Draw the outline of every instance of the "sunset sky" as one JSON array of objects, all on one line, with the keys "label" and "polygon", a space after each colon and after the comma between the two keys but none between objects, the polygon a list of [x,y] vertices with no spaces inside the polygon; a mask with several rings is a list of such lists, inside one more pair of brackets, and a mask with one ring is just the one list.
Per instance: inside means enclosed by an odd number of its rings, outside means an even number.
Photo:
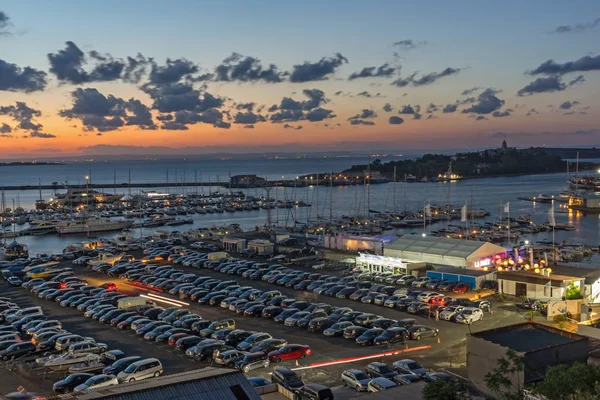
[{"label": "sunset sky", "polygon": [[600,1],[559,1],[401,1],[307,0],[300,2],[256,0],[100,1],[5,1],[0,7],[0,159],[93,154],[128,154],[160,151],[160,147],[177,148],[181,154],[223,152],[302,151],[441,150],[497,146],[505,138],[510,145],[585,146],[600,144]]}]

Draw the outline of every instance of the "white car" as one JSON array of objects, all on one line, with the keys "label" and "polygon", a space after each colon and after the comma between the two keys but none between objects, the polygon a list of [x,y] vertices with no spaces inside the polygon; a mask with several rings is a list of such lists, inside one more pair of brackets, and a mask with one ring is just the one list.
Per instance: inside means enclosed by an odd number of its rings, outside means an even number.
[{"label": "white car", "polygon": [[190,247],[196,249],[203,249],[205,245],[205,243],[203,242],[196,242],[192,244],[191,243]]},{"label": "white car", "polygon": [[435,292],[426,291],[426,292],[421,293],[417,296],[417,300],[425,302],[427,302],[432,298],[440,296],[442,294]]},{"label": "white car", "polygon": [[439,319],[442,320],[450,321],[454,317],[458,315],[464,308],[463,306],[449,306],[443,311],[439,313]]},{"label": "white car", "polygon": [[479,321],[483,319],[483,312],[481,309],[473,307],[465,307],[456,317],[456,322],[461,323],[467,324],[471,324],[474,322]]},{"label": "white car", "polygon": [[100,374],[90,378],[82,384],[79,385],[74,388],[74,392],[82,392],[87,390],[91,388],[107,387],[108,386],[118,385],[118,380],[116,376],[104,374]]}]

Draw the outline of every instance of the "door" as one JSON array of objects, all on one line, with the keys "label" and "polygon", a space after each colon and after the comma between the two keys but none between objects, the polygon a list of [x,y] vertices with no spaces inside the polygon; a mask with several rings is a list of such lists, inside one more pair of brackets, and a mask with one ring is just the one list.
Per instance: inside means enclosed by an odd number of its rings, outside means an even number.
[{"label": "door", "polygon": [[523,283],[519,283],[517,282],[515,286],[515,295],[520,297],[522,296],[526,296],[527,294],[527,284]]}]

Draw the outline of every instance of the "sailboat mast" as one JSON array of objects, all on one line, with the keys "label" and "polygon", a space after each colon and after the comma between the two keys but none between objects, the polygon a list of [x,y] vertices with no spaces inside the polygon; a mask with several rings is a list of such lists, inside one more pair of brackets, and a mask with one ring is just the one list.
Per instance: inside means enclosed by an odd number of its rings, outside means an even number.
[{"label": "sailboat mast", "polygon": [[394,166],[393,173],[393,209],[394,215],[396,212],[396,166]]},{"label": "sailboat mast", "polygon": [[4,247],[6,244],[6,229],[5,222],[6,218],[5,203],[5,195],[4,188],[2,188],[2,194],[1,198],[2,208],[2,221],[3,237]]},{"label": "sailboat mast", "polygon": [[330,177],[330,200],[329,215],[329,219],[330,223],[332,222],[333,204],[332,198],[333,194],[333,172],[332,170]]},{"label": "sailboat mast", "polygon": [[370,169],[371,167],[370,158],[369,156],[368,163],[367,178],[366,182],[367,186],[367,219],[370,215],[371,210],[370,203],[370,173],[371,173]]},{"label": "sailboat mast", "polygon": [[318,192],[319,186],[319,173],[317,170],[316,177],[316,188],[315,192],[316,196],[316,210],[317,222],[318,224],[319,214],[319,202],[318,204],[319,196],[318,197],[319,190]]}]

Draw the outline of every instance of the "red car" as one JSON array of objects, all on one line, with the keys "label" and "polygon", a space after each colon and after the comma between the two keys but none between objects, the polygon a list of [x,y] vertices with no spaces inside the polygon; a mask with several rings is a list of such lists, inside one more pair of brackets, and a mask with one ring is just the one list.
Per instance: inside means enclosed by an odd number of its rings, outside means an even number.
[{"label": "red car", "polygon": [[286,360],[291,360],[295,359],[304,358],[312,354],[310,347],[306,345],[290,344],[284,346],[277,350],[272,351],[268,353],[269,360],[272,362],[280,362]]},{"label": "red car", "polygon": [[111,282],[107,282],[103,284],[99,287],[110,291],[114,290],[117,290],[117,286],[115,283]]},{"label": "red car", "polygon": [[463,294],[469,291],[471,286],[465,283],[459,283],[454,287],[453,292],[459,294]]},{"label": "red car", "polygon": [[176,342],[180,339],[190,335],[187,333],[178,333],[170,336],[168,340],[168,345],[175,346]]},{"label": "red car", "polygon": [[428,302],[428,304],[432,306],[447,306],[449,302],[447,297],[443,296],[432,297]]}]

